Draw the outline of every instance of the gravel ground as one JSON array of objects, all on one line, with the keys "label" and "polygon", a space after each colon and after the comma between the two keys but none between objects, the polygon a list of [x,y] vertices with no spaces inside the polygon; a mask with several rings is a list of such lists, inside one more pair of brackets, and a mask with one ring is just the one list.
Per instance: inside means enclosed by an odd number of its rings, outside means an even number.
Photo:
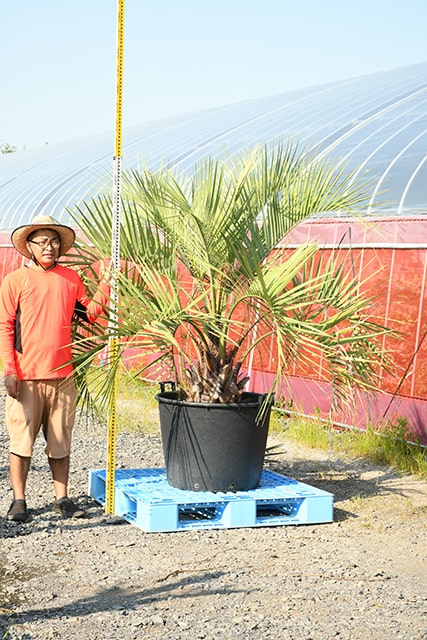
[{"label": "gravel ground", "polygon": [[[87,498],[89,469],[106,468],[106,427],[79,422],[75,430],[69,494],[88,510],[86,520],[62,520],[52,513],[52,486],[41,438],[37,444],[28,483],[29,523],[15,524],[0,516],[0,639],[109,639],[228,640],[242,638],[254,640],[321,640],[331,638],[342,640],[427,640],[427,576],[426,565],[427,483],[365,462],[305,449],[283,440],[283,452],[270,468],[335,494],[334,522],[330,524],[149,533],[104,513],[103,508]],[[117,441],[117,468],[161,467],[163,463],[159,437],[140,434],[119,434]],[[7,438],[0,414],[0,512],[4,517],[11,500],[7,463]]]}]

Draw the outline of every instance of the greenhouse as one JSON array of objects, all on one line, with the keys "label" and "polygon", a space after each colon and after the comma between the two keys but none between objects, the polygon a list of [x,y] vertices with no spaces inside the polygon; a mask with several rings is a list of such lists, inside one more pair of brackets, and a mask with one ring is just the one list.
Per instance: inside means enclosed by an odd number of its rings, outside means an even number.
[{"label": "greenhouse", "polygon": [[[123,169],[165,165],[189,172],[197,161],[207,156],[221,157],[260,143],[274,145],[283,139],[293,139],[319,157],[330,157],[360,174],[367,172],[374,178],[371,195],[366,202],[366,223],[347,218],[329,217],[322,212],[299,226],[282,243],[289,251],[308,239],[316,240],[327,253],[338,246],[348,249],[352,268],[365,277],[370,276],[378,298],[377,313],[383,322],[405,332],[395,353],[395,370],[382,372],[380,394],[357,396],[352,413],[340,411],[333,415],[334,422],[364,427],[371,422],[403,419],[408,426],[412,437],[427,444],[427,316],[426,311],[427,233],[427,63],[316,86],[160,121],[147,122],[123,129]],[[71,224],[66,208],[88,199],[111,182],[114,136],[112,132],[0,156],[1,276],[19,265],[22,259],[10,246],[10,231],[40,214],[52,215],[61,222]],[[328,417],[330,413],[330,391],[319,364],[319,370],[303,371],[295,367],[288,377],[287,392],[294,411]],[[251,372],[251,385],[258,388],[269,385],[269,366],[257,367],[256,358]]]}]

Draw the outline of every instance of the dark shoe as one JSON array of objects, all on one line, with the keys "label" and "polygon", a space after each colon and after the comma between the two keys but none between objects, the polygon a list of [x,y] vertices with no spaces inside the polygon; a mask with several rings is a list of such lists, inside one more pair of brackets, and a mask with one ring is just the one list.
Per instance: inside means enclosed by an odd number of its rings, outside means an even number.
[{"label": "dark shoe", "polygon": [[12,502],[7,514],[7,520],[15,522],[25,522],[27,519],[27,508],[26,503],[24,499],[17,499]]},{"label": "dark shoe", "polygon": [[55,500],[53,508],[53,511],[58,514],[65,518],[81,518],[86,516],[86,513],[79,507],[68,497],[64,497],[58,500]]}]

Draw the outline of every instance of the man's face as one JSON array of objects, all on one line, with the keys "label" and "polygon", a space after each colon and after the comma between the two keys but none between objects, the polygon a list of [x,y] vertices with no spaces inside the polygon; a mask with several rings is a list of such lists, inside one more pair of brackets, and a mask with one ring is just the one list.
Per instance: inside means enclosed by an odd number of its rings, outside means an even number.
[{"label": "man's face", "polygon": [[39,264],[45,268],[52,266],[57,260],[60,254],[60,239],[58,235],[54,230],[48,229],[41,229],[34,232],[29,236],[27,243],[28,248]]}]

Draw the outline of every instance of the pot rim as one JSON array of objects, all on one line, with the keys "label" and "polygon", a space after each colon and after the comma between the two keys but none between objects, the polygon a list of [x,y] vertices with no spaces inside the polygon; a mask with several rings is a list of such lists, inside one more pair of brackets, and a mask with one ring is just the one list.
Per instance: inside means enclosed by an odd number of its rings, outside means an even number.
[{"label": "pot rim", "polygon": [[[177,397],[170,397],[173,393],[178,397],[179,391],[161,391],[155,395],[155,399],[160,403],[193,407],[224,410],[229,409],[252,408],[260,407],[268,396],[268,394],[253,392],[245,392],[246,397],[253,397],[253,400],[230,403],[207,403],[182,400]],[[274,397],[272,393],[270,403],[272,405],[274,401]]]}]

